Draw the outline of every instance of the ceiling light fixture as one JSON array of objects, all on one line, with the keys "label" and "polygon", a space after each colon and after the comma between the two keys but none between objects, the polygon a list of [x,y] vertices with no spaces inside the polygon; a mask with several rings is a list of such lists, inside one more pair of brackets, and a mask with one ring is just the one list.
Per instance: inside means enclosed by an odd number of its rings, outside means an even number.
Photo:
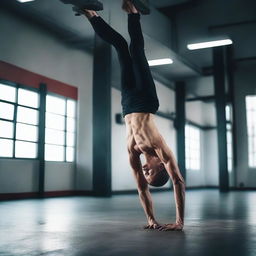
[{"label": "ceiling light fixture", "polygon": [[231,39],[221,39],[223,40],[218,40],[205,42],[190,44],[187,45],[187,48],[190,50],[202,49],[207,48],[216,47],[220,46],[229,45],[233,43]]},{"label": "ceiling light fixture", "polygon": [[150,66],[154,66],[163,65],[172,64],[173,62],[173,60],[169,58],[163,58],[165,59],[160,59],[150,60],[148,61],[149,65]]},{"label": "ceiling light fixture", "polygon": [[17,0],[18,2],[23,3],[34,1],[35,0]]}]

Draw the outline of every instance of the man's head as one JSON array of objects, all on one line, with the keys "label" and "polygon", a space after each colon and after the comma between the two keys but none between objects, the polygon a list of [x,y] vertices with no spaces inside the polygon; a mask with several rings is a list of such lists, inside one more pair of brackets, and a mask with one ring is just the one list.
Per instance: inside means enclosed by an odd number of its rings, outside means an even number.
[{"label": "man's head", "polygon": [[142,167],[143,173],[145,178],[149,185],[153,186],[158,187],[165,185],[169,179],[169,176],[164,166],[164,165],[158,157],[150,157],[149,159],[148,157],[146,162]]}]

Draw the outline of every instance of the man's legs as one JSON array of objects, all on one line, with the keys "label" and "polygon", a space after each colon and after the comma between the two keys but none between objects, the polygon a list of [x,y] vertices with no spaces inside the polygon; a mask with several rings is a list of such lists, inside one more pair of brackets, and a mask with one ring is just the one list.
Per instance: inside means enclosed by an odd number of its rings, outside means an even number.
[{"label": "man's legs", "polygon": [[157,99],[157,97],[155,85],[150,69],[148,62],[145,55],[144,46],[144,40],[141,27],[140,20],[140,14],[138,13],[129,13],[128,16],[128,30],[131,38],[130,49],[130,53],[132,57],[133,62],[133,66],[136,82],[136,86],[147,94],[149,93],[152,96]]},{"label": "man's legs", "polygon": [[99,16],[98,16],[96,12],[89,12],[94,14],[95,15],[91,15],[87,13],[85,13],[96,33],[105,41],[114,46],[118,54],[121,70],[121,75],[122,93],[125,93],[126,91],[135,87],[135,79],[132,65],[132,60],[129,51],[128,45],[126,41],[123,37],[122,35],[121,35],[110,26]]}]

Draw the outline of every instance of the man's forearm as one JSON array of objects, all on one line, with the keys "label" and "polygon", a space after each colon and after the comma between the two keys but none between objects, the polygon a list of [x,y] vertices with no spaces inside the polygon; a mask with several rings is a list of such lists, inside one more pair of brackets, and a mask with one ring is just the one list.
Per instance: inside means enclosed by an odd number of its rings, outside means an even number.
[{"label": "man's forearm", "polygon": [[166,167],[167,170],[170,175],[173,185],[175,202],[176,204],[176,223],[184,225],[184,218],[185,198],[185,182],[181,174],[177,164],[176,162],[172,160],[172,161],[169,162]]},{"label": "man's forearm", "polygon": [[153,210],[153,205],[151,195],[148,189],[144,191],[139,191],[139,195],[140,201],[146,215],[148,221],[153,221],[155,220]]},{"label": "man's forearm", "polygon": [[183,180],[181,180],[177,179],[179,180],[174,180],[173,183],[174,194],[176,206],[176,223],[184,225],[184,218],[185,194],[185,184]]}]

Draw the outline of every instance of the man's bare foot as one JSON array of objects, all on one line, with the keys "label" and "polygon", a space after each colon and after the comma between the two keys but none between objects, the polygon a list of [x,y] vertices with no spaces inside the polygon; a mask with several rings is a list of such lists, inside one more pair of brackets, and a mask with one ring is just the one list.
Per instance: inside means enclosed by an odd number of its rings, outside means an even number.
[{"label": "man's bare foot", "polygon": [[122,7],[122,9],[128,13],[139,13],[137,9],[135,7],[130,0],[123,0]]},{"label": "man's bare foot", "polygon": [[99,17],[97,16],[99,16],[97,12],[93,10],[89,10],[85,9],[83,11],[85,16],[89,19],[90,19],[95,16]]}]

